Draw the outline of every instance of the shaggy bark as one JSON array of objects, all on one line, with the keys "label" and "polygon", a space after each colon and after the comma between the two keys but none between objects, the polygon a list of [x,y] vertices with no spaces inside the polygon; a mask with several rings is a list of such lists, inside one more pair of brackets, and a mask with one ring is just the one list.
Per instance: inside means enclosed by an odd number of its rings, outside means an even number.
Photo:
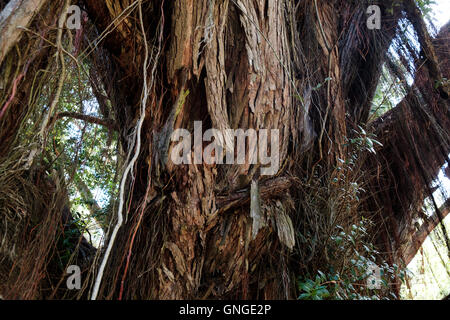
[{"label": "shaggy bark", "polygon": [[46,0],[30,0],[26,1],[16,0],[11,0],[0,13],[0,32],[2,35],[0,42],[0,65],[6,56],[14,45],[18,43],[24,30],[23,28],[27,28],[31,23],[35,15],[40,11],[41,7],[45,4]]},{"label": "shaggy bark", "polygon": [[[406,1],[390,10],[392,2],[381,5],[385,22],[379,32],[366,29],[366,4],[352,1],[187,0],[136,2],[129,0],[83,0],[92,25],[86,37],[93,46],[89,48],[98,82],[102,82],[113,109],[115,127],[119,129],[122,148],[133,156],[136,151],[132,135],[139,119],[143,92],[142,70],[145,59],[145,38],[150,49],[148,100],[141,137],[142,141],[132,178],[127,181],[123,224],[115,241],[101,283],[99,298],[149,299],[218,298],[291,298],[295,296],[295,272],[298,268],[291,252],[297,238],[296,222],[304,214],[295,197],[304,191],[299,183],[306,171],[308,179],[330,177],[337,164],[348,158],[346,139],[358,125],[366,126],[381,68],[400,19],[406,11],[417,31],[426,59],[417,62],[418,70],[412,90],[399,106],[369,126],[377,132],[384,146],[378,150],[378,157],[367,161],[366,168],[379,170],[376,179],[370,181],[369,199],[360,206],[370,213],[382,210],[376,229],[378,242],[390,255],[392,262],[409,259],[415,249],[403,245],[412,234],[421,239],[411,228],[414,217],[440,167],[447,161],[449,128],[448,87],[433,84],[448,73],[448,50],[433,50],[434,46],[447,44],[432,43],[412,2]],[[280,168],[275,177],[261,176],[261,164],[212,165],[208,164],[174,165],[169,156],[173,146],[169,138],[174,129],[185,128],[192,132],[194,121],[203,121],[203,129],[278,129]],[[2,120],[0,156],[7,155],[18,127],[17,121],[23,119],[27,106],[22,106],[20,115],[8,111]],[[31,80],[20,84],[9,110],[26,100]],[[33,75],[49,62],[45,57],[53,51],[48,48],[26,74]],[[18,78],[10,76],[4,78],[10,94]],[[227,147],[234,138],[225,135],[220,144]],[[140,4],[143,11],[143,27],[137,9]],[[51,15],[34,22],[53,21]],[[21,71],[26,62],[22,62],[16,67]],[[425,162],[432,167],[424,173]],[[419,102],[417,92],[424,98]],[[101,41],[92,41],[103,35]]]},{"label": "shaggy bark", "polygon": [[442,218],[444,218],[449,214],[450,210],[450,201],[448,200],[438,209],[440,213],[436,212],[430,216],[424,216],[422,224],[415,224],[416,229],[415,232],[409,231],[404,237],[408,237],[408,242],[404,241],[401,250],[402,257],[407,265],[414,257],[417,253],[428,236],[440,223]]},{"label": "shaggy bark", "polygon": [[[386,230],[381,241],[388,252],[392,252],[391,260],[408,264],[419,248],[412,244],[423,241],[422,236],[416,234],[416,227],[414,221],[425,216],[422,211],[423,202],[426,197],[432,197],[431,183],[447,160],[450,152],[450,128],[448,96],[448,85],[441,81],[442,76],[447,79],[450,75],[448,50],[449,46],[447,39],[450,33],[450,24],[446,24],[441,30],[436,39],[422,50],[433,53],[416,62],[417,70],[415,77],[415,81],[406,97],[393,109],[378,119],[372,124],[383,145],[379,152],[380,164],[370,164],[377,168],[380,178],[373,187],[381,191],[374,199],[383,209],[381,220],[385,221],[383,226]],[[440,221],[445,217],[438,206],[434,205],[434,210]],[[435,222],[430,224],[436,226]]]},{"label": "shaggy bark", "polygon": [[[226,168],[204,165],[171,166],[160,159],[167,159],[167,150],[154,144],[167,136],[167,124],[174,123],[169,128],[191,128],[194,120],[206,120],[209,126],[223,130],[230,128],[281,128],[280,164],[287,162],[290,136],[294,145],[292,156],[300,150],[307,150],[315,136],[319,149],[314,161],[324,158],[330,166],[339,159],[345,159],[346,111],[350,112],[353,123],[364,123],[367,119],[385,51],[394,35],[401,10],[396,8],[384,28],[386,38],[381,38],[381,32],[366,38],[356,36],[366,21],[364,6],[347,4],[340,8],[341,2],[301,1],[294,10],[290,2],[242,1],[209,2],[205,1],[176,1],[172,4],[154,4],[149,12],[160,19],[164,16],[164,32],[169,35],[166,52],[160,65],[166,71],[163,85],[168,91],[161,102],[150,106],[146,123],[148,147],[137,173],[145,182],[134,182],[134,195],[139,199],[148,182],[151,187],[147,218],[151,225],[159,222],[160,231],[140,225],[140,238],[133,248],[155,248],[152,269],[155,274],[145,280],[131,279],[133,274],[142,274],[149,267],[142,261],[132,260],[124,286],[117,284],[123,271],[119,269],[109,280],[117,285],[107,289],[110,297],[121,288],[128,299],[137,293],[130,288],[142,288],[151,280],[151,297],[162,298],[236,297],[258,296],[267,297],[291,297],[292,282],[282,253],[286,250],[273,233],[282,234],[288,230],[293,212],[289,193],[264,192],[263,203],[266,219],[279,222],[261,230],[254,241],[250,236],[252,227],[249,212],[250,181],[258,178],[257,167],[233,165]],[[131,47],[131,42],[116,32],[104,45],[119,63],[114,63],[122,78],[128,78],[129,83],[141,83],[127,70],[130,53],[142,62],[142,46],[138,41],[142,36],[134,37],[134,51],[123,50],[117,53],[118,41],[125,47]],[[101,29],[113,19],[97,8],[98,4],[86,0],[88,12]],[[131,250],[126,244],[131,235],[126,230],[135,224],[128,222],[118,240],[116,252]],[[177,106],[178,97],[188,90],[189,94],[175,119],[169,115]],[[263,266],[282,258],[278,271]],[[155,213],[156,208],[151,201],[155,201],[164,211],[164,218]],[[319,92],[310,92],[320,81],[325,83]],[[299,93],[306,99],[300,103],[292,97]],[[266,184],[277,190],[275,181],[267,180]],[[258,285],[257,272],[266,281]],[[273,247],[280,248],[274,261]],[[282,178],[286,171],[282,169],[279,174]],[[383,40],[376,44],[377,35]],[[128,129],[129,122],[121,122]],[[234,195],[238,189],[245,192]],[[361,51],[368,53],[361,58]],[[145,241],[153,241],[149,247]],[[277,276],[268,275],[274,271]]]}]

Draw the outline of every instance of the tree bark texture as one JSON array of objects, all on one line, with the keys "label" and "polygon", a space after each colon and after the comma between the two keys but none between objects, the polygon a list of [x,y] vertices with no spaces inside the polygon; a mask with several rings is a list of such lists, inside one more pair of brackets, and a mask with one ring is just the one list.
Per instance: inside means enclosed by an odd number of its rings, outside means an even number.
[{"label": "tree bark texture", "polygon": [[[99,298],[145,299],[149,298],[166,299],[239,298],[287,299],[295,297],[295,273],[301,267],[291,249],[298,245],[299,222],[305,214],[297,196],[302,193],[299,181],[305,177],[323,177],[348,158],[347,138],[359,124],[376,133],[383,145],[364,162],[364,170],[377,173],[368,182],[370,189],[360,209],[377,214],[376,242],[385,248],[392,262],[409,261],[417,249],[404,244],[417,234],[411,229],[421,203],[429,193],[429,185],[449,157],[449,129],[448,86],[434,83],[448,76],[448,24],[433,41],[418,20],[415,4],[407,0],[390,10],[393,1],[380,5],[384,17],[381,30],[367,30],[366,4],[355,1],[294,0],[177,0],[173,1],[83,0],[92,29],[85,37],[95,46],[91,53],[95,72],[101,79],[114,110],[114,127],[119,129],[122,148],[133,156],[136,151],[131,135],[138,122],[143,96],[143,67],[147,43],[149,47],[148,85],[149,95],[141,134],[142,144],[131,179],[127,180],[124,212],[125,220],[114,243],[101,284]],[[174,144],[168,139],[174,130],[182,128],[193,132],[194,121],[202,121],[204,129],[278,129],[280,168],[275,176],[262,176],[260,164],[209,165],[205,164],[174,165],[169,157]],[[387,50],[398,32],[397,25],[406,12],[413,23],[425,56],[416,60],[417,73],[410,92],[396,108],[377,120],[368,123],[371,106],[383,64],[387,61]],[[0,156],[9,153],[18,121],[26,114],[8,111],[0,122]],[[25,112],[26,106],[20,107],[30,89],[28,82],[20,82],[12,107]],[[46,56],[54,49],[48,48],[30,66],[26,76],[35,75],[39,64],[47,64]],[[253,201],[259,202],[261,227],[255,233],[255,223],[251,214]],[[142,6],[144,34],[141,30],[138,6]],[[5,77],[11,94],[15,77]],[[220,143],[225,146],[234,139],[226,134]],[[53,17],[46,16],[33,22],[52,21]],[[257,189],[259,201],[251,196]],[[35,42],[22,39],[23,45]]]}]

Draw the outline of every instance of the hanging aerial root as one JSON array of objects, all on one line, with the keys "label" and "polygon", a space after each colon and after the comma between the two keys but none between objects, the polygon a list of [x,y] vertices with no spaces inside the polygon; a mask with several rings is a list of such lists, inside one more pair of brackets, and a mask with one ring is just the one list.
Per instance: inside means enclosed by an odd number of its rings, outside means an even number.
[{"label": "hanging aerial root", "polygon": [[[139,19],[145,50],[145,57],[143,67],[143,78],[144,82],[143,89],[143,95],[141,105],[140,116],[135,133],[136,146],[135,147],[134,155],[128,164],[124,172],[120,186],[119,202],[118,215],[118,219],[113,231],[95,281],[91,297],[92,301],[96,299],[98,294],[104,271],[118,232],[122,225],[123,221],[123,212],[125,193],[125,187],[128,176],[133,168],[140,154],[141,148],[141,132],[143,123],[145,119],[145,112],[150,90],[153,85],[154,81],[157,64],[161,51],[163,32],[163,24],[161,21],[160,24],[159,45],[155,56],[154,57],[150,83],[147,82],[147,70],[149,62],[149,50],[143,21],[142,8],[142,1],[139,1],[138,12],[139,10]],[[164,1],[161,6],[162,18],[162,22],[164,18],[162,6],[163,6]],[[134,149],[130,149],[129,158],[132,153]]]}]

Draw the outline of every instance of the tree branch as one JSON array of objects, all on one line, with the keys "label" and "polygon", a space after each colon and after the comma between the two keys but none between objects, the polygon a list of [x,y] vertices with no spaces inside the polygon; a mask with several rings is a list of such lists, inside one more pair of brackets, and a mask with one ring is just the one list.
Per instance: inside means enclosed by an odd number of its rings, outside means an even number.
[{"label": "tree branch", "polygon": [[441,222],[440,215],[444,218],[449,214],[450,210],[450,199],[446,199],[448,200],[439,208],[440,214],[436,212],[425,220],[423,223],[411,237],[411,241],[405,244],[404,248],[402,248],[403,253],[402,254],[405,263],[407,266],[414,257],[428,236]]},{"label": "tree branch", "polygon": [[57,120],[66,117],[72,118],[76,119],[95,124],[101,125],[111,130],[118,131],[117,125],[116,124],[114,120],[110,119],[101,119],[96,117],[83,114],[74,112],[62,112],[57,114],[56,113],[55,120]]},{"label": "tree branch", "polygon": [[[267,180],[262,183],[260,187],[260,197],[264,200],[276,197],[286,193],[292,185],[294,181],[290,178],[286,177],[278,177],[278,178]],[[250,192],[249,187],[241,191],[233,193],[226,196],[217,196],[217,205],[219,209],[218,214],[222,213],[231,209],[232,208],[240,207],[246,205],[250,203]]]},{"label": "tree branch", "polygon": [[28,27],[34,16],[40,9],[47,0],[29,0],[25,1],[19,0],[11,0],[0,13],[0,33],[2,36],[0,39],[0,65],[10,50],[20,39],[23,29],[16,27],[19,26]]},{"label": "tree branch", "polygon": [[[405,262],[410,261],[426,237],[443,218],[444,213],[418,234],[413,223],[422,209],[424,199],[433,194],[430,185],[448,159],[450,151],[450,111],[446,94],[442,94],[442,90],[447,90],[443,85],[438,90],[435,86],[438,74],[426,64],[426,60],[421,60],[416,63],[416,72],[414,82],[409,93],[397,106],[372,123],[372,127],[383,146],[378,152],[378,158],[368,164],[368,168],[377,168],[378,173],[373,186],[373,190],[379,190],[378,194],[370,196],[374,204],[383,213],[380,217],[384,224],[387,235],[385,239],[386,250],[395,252],[395,260],[399,259]],[[448,38],[450,34],[450,24],[446,25],[432,42],[438,59],[434,64],[439,62],[444,77],[450,77],[450,71],[448,67],[450,58],[448,47]],[[413,241],[419,243],[419,247],[409,245]],[[440,209],[435,205],[436,214],[441,215]]]}]

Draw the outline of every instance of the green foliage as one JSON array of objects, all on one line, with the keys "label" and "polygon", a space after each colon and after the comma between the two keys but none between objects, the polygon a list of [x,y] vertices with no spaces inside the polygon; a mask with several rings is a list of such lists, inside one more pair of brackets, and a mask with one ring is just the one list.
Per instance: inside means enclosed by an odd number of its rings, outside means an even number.
[{"label": "green foliage", "polygon": [[392,1],[390,6],[386,8],[386,10],[389,15],[393,15],[394,13],[395,6],[396,7],[398,7],[402,5],[401,0],[395,0],[393,1]]},{"label": "green foliage", "polygon": [[[396,265],[390,266],[380,258],[380,254],[368,240],[367,226],[371,224],[368,219],[362,219],[359,223],[351,226],[350,230],[345,231],[340,225],[336,227],[336,235],[332,236],[330,244],[327,249],[330,256],[330,261],[338,261],[343,259],[343,263],[339,266],[330,266],[326,273],[318,270],[316,274],[310,277],[301,277],[298,281],[298,287],[300,294],[297,299],[306,300],[321,300],[326,299],[345,300],[349,299],[354,300],[376,300],[394,298],[398,298],[391,293],[390,287],[392,283],[397,277],[403,281],[405,276],[405,271]],[[371,269],[375,265],[379,267],[381,278],[381,289],[369,289],[367,282]]]},{"label": "green foliage", "polygon": [[80,237],[80,233],[88,232],[87,223],[78,212],[73,214],[73,220],[69,222],[65,228],[63,236],[58,239],[57,246],[57,251],[58,265],[61,270],[65,270],[71,259],[77,245]]},{"label": "green foliage", "polygon": [[331,77],[327,77],[327,79],[326,77],[323,83],[320,83],[313,88],[311,89],[314,91],[320,90],[319,89],[330,81],[332,81],[332,78]]},{"label": "green foliage", "polygon": [[376,154],[376,152],[374,148],[375,145],[382,146],[380,142],[375,139],[376,135],[375,134],[366,132],[362,127],[358,125],[359,131],[355,130],[352,131],[355,133],[355,137],[350,140],[352,144],[356,145],[357,149],[369,151],[371,153]]},{"label": "green foliage", "polygon": [[439,87],[444,86],[448,86],[450,83],[449,79],[445,78],[440,79],[442,80],[436,80],[435,85],[435,89],[437,89]]},{"label": "green foliage", "polygon": [[[103,126],[68,117],[64,117],[57,120],[49,134],[46,145],[44,163],[47,163],[49,171],[55,170],[63,174],[68,189],[72,212],[79,212],[80,223],[76,224],[80,231],[86,235],[88,229],[95,237],[98,242],[101,234],[97,221],[103,223],[108,213],[112,212],[111,208],[115,200],[117,192],[117,177],[119,153],[118,148],[118,134]],[[100,108],[92,90],[89,78],[89,63],[81,63],[81,69],[74,66],[68,69],[67,80],[64,85],[57,112],[63,112],[76,113],[101,118],[105,117]],[[101,209],[93,205],[95,201]],[[82,228],[81,221],[86,225]],[[106,111],[112,113],[111,109]]]},{"label": "green foliage", "polygon": [[298,298],[300,300],[323,300],[329,297],[330,293],[325,285],[321,284],[326,282],[328,277],[319,270],[314,281],[310,279],[306,279],[298,282],[298,287],[302,292]]},{"label": "green foliage", "polygon": [[432,11],[432,10],[431,6],[437,3],[433,0],[415,0],[416,4],[421,11],[423,15],[425,18],[429,18],[430,14]]},{"label": "green foliage", "polygon": [[[382,74],[379,81],[374,97],[372,101],[372,106],[370,114],[370,119],[375,119],[387,112],[395,107],[397,103],[401,101],[401,99],[406,95],[404,88],[403,83],[392,75],[384,65],[382,70]],[[397,66],[406,73],[405,67],[397,60]],[[406,29],[407,25],[402,27]]]},{"label": "green foliage", "polygon": [[[424,17],[428,17],[432,10],[431,6],[437,3],[433,0],[415,0],[416,4],[421,11]],[[392,1],[391,6],[387,8],[387,11],[391,16],[394,12],[394,8],[402,5],[402,1],[398,0]]]},{"label": "green foliage", "polygon": [[[60,157],[58,162],[64,166],[65,171],[73,182],[74,187],[78,183],[80,179],[86,183],[90,190],[100,189],[104,195],[110,195],[114,193],[116,185],[113,180],[116,171],[117,145],[116,147],[117,134],[102,126],[82,122],[82,121],[70,118],[63,118],[56,123],[50,138],[52,143],[48,145],[49,153],[58,154],[65,153]],[[83,73],[74,72],[69,78],[71,81],[65,85],[59,109],[59,112],[76,112],[102,118],[103,116],[99,112],[97,102],[91,90],[87,76]],[[71,192],[71,198],[76,200],[75,193],[77,192],[72,187]],[[71,88],[77,87],[77,93]]]}]

